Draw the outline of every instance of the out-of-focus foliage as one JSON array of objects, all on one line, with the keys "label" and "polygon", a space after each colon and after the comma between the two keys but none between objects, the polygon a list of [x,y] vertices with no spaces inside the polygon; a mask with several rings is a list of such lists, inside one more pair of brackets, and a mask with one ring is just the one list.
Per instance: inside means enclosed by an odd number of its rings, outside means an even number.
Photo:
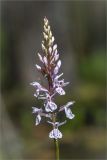
[{"label": "out-of-focus foliage", "polygon": [[[71,81],[71,84],[65,88],[67,94],[63,97],[56,97],[56,103],[61,106],[70,100],[75,100],[75,104],[72,108],[73,113],[75,114],[75,118],[71,121],[68,120],[68,123],[60,128],[63,133],[63,138],[60,143],[61,159],[76,159],[74,158],[83,159],[81,158],[90,159],[106,159],[106,120],[105,89],[105,71],[106,67],[105,52],[105,1],[86,1],[52,2],[33,1],[25,2],[15,2],[2,1],[1,4],[2,9],[1,20],[1,37],[0,41],[1,49],[1,72],[0,77],[1,81],[2,111],[2,129],[3,133],[2,138],[2,157],[9,159],[22,159],[26,158],[43,159],[54,159],[54,150],[53,141],[49,140],[48,135],[51,128],[43,122],[40,126],[35,127],[35,118],[32,114],[32,106],[42,106],[42,102],[40,103],[33,97],[34,89],[28,84],[35,80],[39,80],[40,76],[33,65],[38,62],[37,53],[41,46],[43,20],[44,16],[47,16],[51,24],[53,33],[54,33],[62,61],[62,71],[63,69],[67,81]],[[63,115],[62,114],[59,118],[61,122]],[[12,141],[14,145],[11,145]]]}]

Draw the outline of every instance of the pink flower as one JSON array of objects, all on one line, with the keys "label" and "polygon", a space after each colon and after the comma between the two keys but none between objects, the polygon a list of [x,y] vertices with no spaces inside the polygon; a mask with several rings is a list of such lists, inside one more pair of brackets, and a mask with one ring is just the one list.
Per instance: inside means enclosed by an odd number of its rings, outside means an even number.
[{"label": "pink flower", "polygon": [[54,128],[49,134],[49,138],[58,139],[58,138],[62,138],[62,134],[59,130],[58,127],[66,123],[66,121],[62,122],[63,123],[55,122],[55,123],[48,121],[48,123],[52,124]]},{"label": "pink flower", "polygon": [[[44,20],[44,24],[43,39],[41,46],[42,46],[42,51],[43,55],[42,57],[40,53],[38,53],[38,57],[41,63],[42,63],[42,67],[37,64],[36,65],[37,70],[42,74],[47,82],[47,88],[46,88],[42,85],[40,83],[36,82],[31,83],[31,85],[35,87],[36,91],[34,94],[35,97],[42,101],[43,106],[40,108],[32,107],[34,113],[36,117],[36,125],[40,124],[43,115],[46,118],[46,121],[51,124],[53,129],[52,130],[49,134],[49,137],[55,139],[62,138],[62,134],[59,129],[58,127],[65,124],[66,122],[67,121],[61,122],[62,123],[56,121],[57,118],[59,113],[62,111],[64,111],[67,118],[72,119],[75,117],[70,108],[70,107],[75,103],[71,101],[59,108],[59,107],[54,101],[55,96],[58,92],[59,95],[65,95],[65,92],[63,88],[69,84],[69,82],[65,82],[64,79],[59,79],[63,74],[64,73],[59,74],[59,72],[61,65],[61,61],[59,58],[59,54],[57,48],[57,44],[54,44],[54,40],[55,40],[54,36],[52,34],[51,28],[48,20],[45,16]],[[52,121],[47,121],[47,119],[49,119]]]}]

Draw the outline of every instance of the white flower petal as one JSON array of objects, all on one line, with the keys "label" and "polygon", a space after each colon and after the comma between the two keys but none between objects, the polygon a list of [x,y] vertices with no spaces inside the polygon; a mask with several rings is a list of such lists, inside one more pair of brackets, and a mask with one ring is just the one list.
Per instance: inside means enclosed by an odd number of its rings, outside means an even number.
[{"label": "white flower petal", "polygon": [[75,115],[73,114],[72,113],[70,109],[71,108],[66,108],[65,106],[65,113],[67,118],[72,119],[73,119]]},{"label": "white flower petal", "polygon": [[60,94],[61,95],[65,95],[65,91],[60,87],[57,87],[56,90],[56,92]]},{"label": "white flower petal", "polygon": [[48,92],[48,90],[40,85],[38,82],[32,82],[34,83],[29,83],[38,89],[36,89],[36,93],[38,96],[39,92],[39,91]]},{"label": "white flower petal", "polygon": [[63,87],[67,86],[70,82],[66,82],[62,84]]},{"label": "white flower petal", "polygon": [[35,92],[34,97],[38,97],[38,96]]},{"label": "white flower petal", "polygon": [[55,79],[56,80],[62,76],[63,74],[62,72],[61,74],[56,76]]},{"label": "white flower petal", "polygon": [[55,68],[54,69],[54,74],[57,74],[61,65],[61,61],[60,59],[57,63]]},{"label": "white flower petal", "polygon": [[37,82],[34,82],[30,83],[30,85],[35,86],[42,86]]},{"label": "white flower petal", "polygon": [[54,55],[57,55],[58,52],[57,49],[54,51]]},{"label": "white flower petal", "polygon": [[57,65],[54,69],[54,74],[57,74],[59,70],[59,67]]},{"label": "white flower petal", "polygon": [[45,88],[41,86],[40,90],[46,92],[47,92],[49,91]]},{"label": "white flower petal", "polygon": [[41,120],[41,116],[38,114],[36,118],[36,125],[38,125],[39,124]]},{"label": "white flower petal", "polygon": [[41,67],[40,66],[36,64],[36,68],[39,70],[41,70]]},{"label": "white flower petal", "polygon": [[32,113],[39,113],[37,112],[41,110],[40,109],[35,107],[32,107],[33,110]]},{"label": "white flower petal", "polygon": [[68,102],[65,106],[66,108],[74,104],[75,102],[76,101],[72,101]]},{"label": "white flower petal", "polygon": [[57,63],[57,65],[60,69],[61,64],[61,60],[60,59]]}]

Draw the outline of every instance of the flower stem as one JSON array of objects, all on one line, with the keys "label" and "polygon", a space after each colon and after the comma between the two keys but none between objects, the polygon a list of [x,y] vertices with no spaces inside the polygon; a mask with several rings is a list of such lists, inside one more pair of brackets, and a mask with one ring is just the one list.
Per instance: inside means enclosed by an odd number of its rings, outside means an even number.
[{"label": "flower stem", "polygon": [[54,139],[55,145],[56,158],[56,160],[59,160],[59,148],[58,139]]}]

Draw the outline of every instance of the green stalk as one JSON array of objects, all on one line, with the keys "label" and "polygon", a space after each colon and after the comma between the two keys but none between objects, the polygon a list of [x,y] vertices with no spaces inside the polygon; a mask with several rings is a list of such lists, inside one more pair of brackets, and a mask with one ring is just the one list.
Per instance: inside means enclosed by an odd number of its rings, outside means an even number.
[{"label": "green stalk", "polygon": [[54,139],[55,145],[55,150],[56,156],[56,160],[59,160],[59,148],[58,139]]}]

